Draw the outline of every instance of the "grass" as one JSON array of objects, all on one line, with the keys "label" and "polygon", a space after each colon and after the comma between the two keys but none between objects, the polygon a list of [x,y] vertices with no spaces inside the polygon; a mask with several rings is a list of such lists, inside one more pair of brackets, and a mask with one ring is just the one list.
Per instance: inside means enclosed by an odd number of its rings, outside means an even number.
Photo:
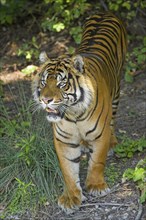
[{"label": "grass", "polygon": [[110,188],[113,187],[116,182],[118,182],[121,177],[120,167],[117,163],[111,162],[110,162],[108,166],[105,167],[105,176],[107,180],[107,182]]},{"label": "grass", "polygon": [[[49,202],[53,203],[58,195],[63,182],[56,155],[54,150],[52,136],[52,131],[44,116],[41,112],[32,115],[31,110],[32,103],[27,98],[24,91],[25,90],[23,85],[19,83],[18,88],[19,94],[19,103],[14,100],[14,102],[16,114],[11,114],[10,108],[7,108],[3,100],[1,102],[2,115],[1,120],[2,127],[0,131],[1,139],[0,143],[1,155],[0,161],[1,165],[0,180],[0,187],[2,191],[1,202],[5,208],[5,213],[21,213],[31,209],[35,210],[37,206]],[[12,98],[14,98],[11,90],[9,88]]]}]

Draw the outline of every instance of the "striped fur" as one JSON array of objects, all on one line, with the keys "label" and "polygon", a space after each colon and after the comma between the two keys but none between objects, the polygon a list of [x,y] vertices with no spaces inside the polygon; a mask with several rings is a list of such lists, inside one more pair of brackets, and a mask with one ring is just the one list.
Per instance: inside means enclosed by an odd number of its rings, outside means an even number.
[{"label": "striped fur", "polygon": [[54,59],[49,59],[44,52],[40,55],[40,59],[43,63],[41,70],[36,77],[33,84],[33,90],[34,98],[39,105],[47,111],[47,119],[53,123],[55,149],[59,160],[65,183],[65,187],[64,192],[58,201],[59,206],[68,213],[72,212],[74,208],[79,206],[84,198],[80,185],[79,172],[79,162],[82,155],[83,151],[88,151],[90,155],[88,171],[86,181],[86,187],[90,194],[97,195],[106,194],[109,190],[104,179],[104,168],[107,155],[109,148],[114,146],[117,142],[114,132],[114,118],[116,113],[119,100],[120,86],[121,71],[125,58],[127,44],[126,39],[126,32],[120,20],[110,13],[101,13],[88,18],[84,27],[82,40],[80,46],[73,56],[64,55]]}]

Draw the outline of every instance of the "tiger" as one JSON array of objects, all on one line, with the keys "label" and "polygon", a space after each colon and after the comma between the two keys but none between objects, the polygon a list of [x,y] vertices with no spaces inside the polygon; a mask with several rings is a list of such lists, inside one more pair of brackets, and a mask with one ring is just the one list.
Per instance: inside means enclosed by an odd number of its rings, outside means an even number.
[{"label": "tiger", "polygon": [[35,101],[46,113],[47,120],[52,123],[55,149],[63,177],[64,181],[64,190],[62,194],[58,199],[58,204],[68,215],[80,207],[82,203],[86,198],[83,193],[80,183],[80,162],[82,155],[83,149],[89,152],[87,175],[85,182],[86,189],[89,194],[93,196],[106,195],[110,190],[104,178],[104,170],[108,152],[112,148],[117,144],[117,141],[114,129],[114,121],[119,101],[120,89],[120,82],[127,49],[127,43],[126,30],[121,20],[111,13],[107,12],[93,15],[86,19],[83,30],[81,42],[73,55],[64,54],[54,58],[49,58],[45,52],[40,53],[40,57],[41,66],[33,81],[32,86],[33,96]]}]

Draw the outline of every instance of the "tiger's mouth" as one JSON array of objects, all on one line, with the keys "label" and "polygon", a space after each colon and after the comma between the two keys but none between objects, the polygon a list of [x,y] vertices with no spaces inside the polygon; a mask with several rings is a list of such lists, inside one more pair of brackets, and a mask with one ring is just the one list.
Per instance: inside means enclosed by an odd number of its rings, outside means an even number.
[{"label": "tiger's mouth", "polygon": [[45,110],[48,114],[49,115],[60,115],[60,113],[57,109],[53,109],[46,107]]},{"label": "tiger's mouth", "polygon": [[58,110],[60,109],[52,109],[48,107],[46,107],[45,110],[46,111],[48,116],[51,117],[56,118],[54,117],[58,117],[63,118],[64,114],[63,113]]},{"label": "tiger's mouth", "polygon": [[47,107],[44,109],[49,113],[58,114],[60,112],[56,109],[52,109]]}]

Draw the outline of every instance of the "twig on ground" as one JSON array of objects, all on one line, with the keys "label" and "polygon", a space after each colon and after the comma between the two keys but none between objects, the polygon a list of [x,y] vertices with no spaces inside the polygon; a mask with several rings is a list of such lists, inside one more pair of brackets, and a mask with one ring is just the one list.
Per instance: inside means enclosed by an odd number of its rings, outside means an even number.
[{"label": "twig on ground", "polygon": [[84,204],[79,207],[83,207],[94,206],[123,206],[127,207],[131,204],[126,204],[112,203],[86,203],[88,204]]},{"label": "twig on ground", "polygon": [[143,213],[143,208],[142,204],[138,201],[139,207],[138,208],[138,212],[136,217],[135,220],[140,220],[141,219],[142,211]]}]

